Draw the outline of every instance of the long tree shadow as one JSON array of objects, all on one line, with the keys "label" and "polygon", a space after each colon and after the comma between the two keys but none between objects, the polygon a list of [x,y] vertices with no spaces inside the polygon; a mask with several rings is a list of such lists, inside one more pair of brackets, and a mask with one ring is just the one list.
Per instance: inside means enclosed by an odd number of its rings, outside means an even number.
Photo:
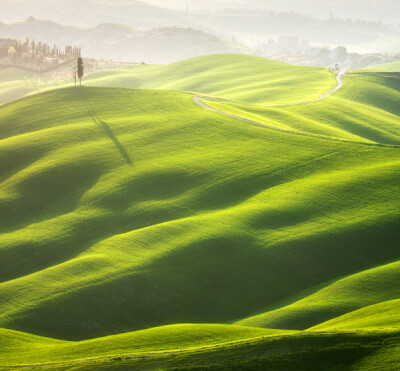
[{"label": "long tree shadow", "polygon": [[115,135],[111,129],[108,124],[100,120],[98,120],[98,122],[101,126],[105,132],[110,138],[112,140],[119,151],[128,164],[131,165],[132,163],[131,159],[130,159],[129,155],[123,146]]},{"label": "long tree shadow", "polygon": [[87,101],[89,115],[90,115],[94,123],[101,127],[107,136],[112,140],[122,156],[129,165],[132,165],[132,160],[130,159],[129,155],[123,146],[115,135],[111,129],[108,124],[99,119],[97,115],[94,114],[90,107],[89,103]]}]

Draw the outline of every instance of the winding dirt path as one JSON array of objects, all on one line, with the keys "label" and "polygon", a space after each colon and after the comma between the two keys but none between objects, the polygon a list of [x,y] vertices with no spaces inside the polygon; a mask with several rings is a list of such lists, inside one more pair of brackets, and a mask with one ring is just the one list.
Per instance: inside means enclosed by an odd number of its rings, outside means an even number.
[{"label": "winding dirt path", "polygon": [[[287,133],[330,140],[335,141],[350,143],[355,143],[365,145],[373,146],[396,147],[400,147],[399,145],[392,145],[376,143],[360,142],[337,138],[324,135],[309,133],[302,132],[288,129],[281,128],[261,123],[238,116],[218,110],[206,104],[204,100],[212,101],[229,102],[226,100],[218,98],[206,97],[201,97],[197,96],[193,97],[193,101],[197,104],[206,109],[217,113],[226,116],[254,125],[270,129]],[[265,107],[282,107],[315,102],[320,101],[326,98],[330,95],[336,92],[343,87],[343,82],[342,77],[346,74],[346,70],[342,70],[336,75],[337,86],[333,89],[325,93],[318,98],[311,100],[307,100],[291,103],[286,104],[270,105]]]},{"label": "winding dirt path", "polygon": [[284,104],[272,105],[268,105],[268,107],[279,107],[295,105],[307,103],[316,102],[324,99],[330,95],[336,92],[341,88],[343,87],[343,82],[342,77],[346,75],[346,71],[344,70],[340,70],[338,74],[336,76],[337,86],[331,90],[325,93],[321,96],[319,98],[297,102]]}]

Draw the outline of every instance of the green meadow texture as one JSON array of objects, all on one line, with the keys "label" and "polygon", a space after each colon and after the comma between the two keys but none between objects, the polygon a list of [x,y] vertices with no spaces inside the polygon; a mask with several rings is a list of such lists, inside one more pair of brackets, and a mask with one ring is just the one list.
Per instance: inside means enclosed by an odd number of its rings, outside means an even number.
[{"label": "green meadow texture", "polygon": [[[265,104],[295,102],[299,100],[316,98],[325,93],[327,87],[335,87],[335,80],[323,68],[307,67],[300,67],[274,61],[268,61],[264,58],[235,54],[226,54],[198,57],[167,65],[151,65],[137,64],[124,69],[113,69],[94,72],[84,77],[85,84],[92,86],[123,88],[154,89],[186,91],[197,92],[231,100],[237,100],[249,103],[255,102]],[[61,81],[55,82],[48,79],[36,77],[32,73],[14,69],[7,69],[0,72],[0,105],[23,96],[64,86],[71,86],[71,82]]]},{"label": "green meadow texture", "polygon": [[400,61],[396,61],[398,62],[394,62],[382,64],[373,67],[369,67],[368,70],[384,71],[391,72],[400,72]]},{"label": "green meadow texture", "polygon": [[[275,370],[398,369],[400,362],[400,74],[356,71],[343,77],[344,87],[322,100],[300,104],[293,103],[316,99],[336,86],[335,75],[322,68],[300,67],[244,55],[217,55],[197,58],[165,66],[138,65],[126,69],[97,72],[87,76],[83,88],[65,87],[44,92],[0,105],[0,369],[98,370],[102,369]],[[194,96],[213,110],[195,103]]]}]

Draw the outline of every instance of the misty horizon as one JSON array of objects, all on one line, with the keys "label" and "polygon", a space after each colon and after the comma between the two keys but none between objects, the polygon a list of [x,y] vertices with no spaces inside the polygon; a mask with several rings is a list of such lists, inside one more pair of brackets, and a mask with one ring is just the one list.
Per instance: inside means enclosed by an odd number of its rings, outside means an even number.
[{"label": "misty horizon", "polygon": [[[396,15],[400,10],[400,3],[390,0],[380,1],[370,0],[362,2],[356,1],[338,1],[334,2],[310,0],[301,0],[281,2],[274,0],[229,1],[223,0],[215,2],[207,1],[200,3],[190,0],[184,2],[151,0],[145,1],[121,0],[116,2],[87,0],[83,1],[65,0],[56,3],[48,0],[37,1],[29,0],[3,0],[0,5],[0,37],[23,39],[27,36],[36,37],[47,43],[56,43],[62,46],[81,44],[86,57],[134,62],[166,63],[198,55],[229,52],[248,53],[294,63],[326,66],[327,60],[313,61],[307,56],[298,61],[292,57],[282,55],[282,52],[316,54],[310,49],[330,50],[343,45],[349,53],[387,53],[394,56],[400,49],[400,28]],[[380,63],[377,58],[370,63]]]}]

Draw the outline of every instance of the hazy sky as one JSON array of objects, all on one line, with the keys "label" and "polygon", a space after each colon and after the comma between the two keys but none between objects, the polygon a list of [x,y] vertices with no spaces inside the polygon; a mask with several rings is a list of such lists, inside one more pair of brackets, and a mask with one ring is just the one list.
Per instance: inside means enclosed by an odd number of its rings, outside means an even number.
[{"label": "hazy sky", "polygon": [[[372,20],[380,20],[390,23],[399,23],[400,15],[400,0],[394,0],[199,0],[142,0],[146,3],[172,9],[184,10],[188,7],[190,11],[201,9],[207,9],[212,10],[224,8],[269,9],[280,11],[292,11],[299,12],[322,18],[327,18],[331,16],[347,18],[358,18]],[[61,15],[65,12],[75,13],[75,24],[81,24],[80,19],[87,17],[88,9],[93,9],[94,13],[99,12],[99,22],[105,20],[107,13],[107,7],[127,7],[140,1],[131,0],[13,0],[0,0],[0,21],[6,22],[22,20],[31,15],[45,19],[52,19],[58,11]]]},{"label": "hazy sky", "polygon": [[319,17],[330,17],[332,13],[335,16],[341,17],[358,18],[382,20],[388,22],[399,22],[400,14],[400,1],[396,0],[204,0],[200,1],[196,0],[144,0],[148,3],[164,7],[179,9],[184,9],[188,6],[192,10],[201,9],[236,8],[269,9],[280,11],[292,11],[299,12]]}]

